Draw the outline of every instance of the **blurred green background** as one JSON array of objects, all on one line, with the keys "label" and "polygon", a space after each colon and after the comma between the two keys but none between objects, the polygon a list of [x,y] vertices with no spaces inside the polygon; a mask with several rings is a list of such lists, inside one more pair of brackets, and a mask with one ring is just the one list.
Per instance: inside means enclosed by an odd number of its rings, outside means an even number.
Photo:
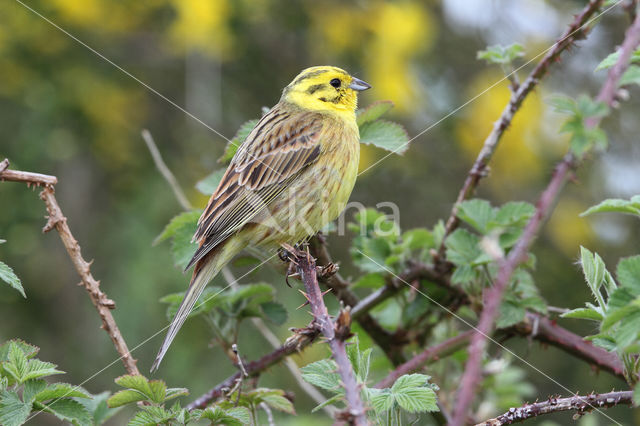
[{"label": "blurred green background", "polygon": [[[325,64],[341,66],[374,86],[359,99],[362,106],[383,98],[396,103],[391,118],[404,124],[412,137],[427,128],[403,157],[392,156],[360,176],[351,199],[369,206],[389,200],[399,205],[402,229],[429,226],[446,217],[474,157],[510,95],[504,81],[444,120],[439,120],[502,78],[502,70],[475,60],[476,52],[490,44],[523,43],[527,53],[522,64],[553,44],[586,1],[484,0],[313,2],[226,0],[150,0],[145,2],[96,0],[26,1],[31,7],[229,139],[243,122],[260,115],[261,107],[275,105],[284,86],[304,67]],[[149,128],[169,166],[195,206],[202,207],[208,198],[196,191],[193,184],[216,168],[226,142],[213,132],[15,1],[0,3],[0,158],[9,157],[13,168],[57,175],[56,194],[70,226],[104,291],[118,304],[114,315],[131,349],[166,325],[165,307],[157,301],[162,295],[185,289],[189,277],[173,266],[168,243],[152,247],[152,241],[181,207],[158,172],[139,133]],[[36,192],[16,183],[1,183],[0,188],[0,237],[8,242],[0,246],[0,259],[14,268],[27,290],[26,301],[6,286],[0,286],[0,342],[17,336],[41,347],[40,358],[57,363],[68,374],[61,379],[77,385],[114,360],[116,353],[82,287],[56,234],[41,234],[45,212]],[[591,298],[575,264],[581,244],[600,253],[611,268],[620,256],[638,253],[639,224],[617,214],[578,218],[578,213],[607,197],[627,197],[640,193],[640,130],[638,89],[606,125],[612,145],[607,152],[590,160],[567,188],[534,248],[539,262],[534,275],[543,295],[553,306],[578,307]],[[629,18],[619,6],[604,16],[591,35],[570,51],[528,99],[504,138],[477,195],[498,204],[511,200],[534,201],[566,147],[566,137],[557,133],[563,118],[552,112],[546,101],[553,92],[595,94],[606,73],[592,70],[621,40]],[[212,334],[204,321],[190,321],[180,333],[158,374],[171,386],[187,386],[196,397],[236,370],[219,350],[208,345]],[[508,345],[570,390],[607,391],[623,383],[553,349],[515,340]],[[309,319],[297,291],[287,288],[281,274],[264,267],[242,282],[269,281],[291,314],[285,325],[272,328],[283,341],[289,334],[288,327],[305,326]],[[308,415],[313,403],[301,392],[285,368],[277,365],[262,376],[259,384],[294,391],[299,418],[279,417],[278,423],[328,424],[325,414]],[[239,348],[246,357],[254,360],[271,349],[248,321],[241,330]],[[116,389],[113,379],[125,372],[118,362],[83,384],[91,392]],[[330,246],[345,276],[358,276],[348,258],[349,237],[330,237]],[[523,367],[538,396],[564,392],[558,386],[529,368]],[[161,342],[160,334],[133,352],[145,374]],[[316,345],[293,359],[302,366],[327,354],[323,345]],[[365,169],[387,153],[363,145],[360,168]],[[592,332],[579,321],[565,320],[561,324],[580,333]],[[615,419],[632,419],[628,408],[607,411]],[[113,425],[124,422],[129,412],[111,421]],[[593,418],[589,424],[606,424],[603,417]],[[382,365],[373,375],[380,378],[387,370]],[[237,276],[248,269],[234,268]],[[41,415],[35,423],[50,421]]]}]

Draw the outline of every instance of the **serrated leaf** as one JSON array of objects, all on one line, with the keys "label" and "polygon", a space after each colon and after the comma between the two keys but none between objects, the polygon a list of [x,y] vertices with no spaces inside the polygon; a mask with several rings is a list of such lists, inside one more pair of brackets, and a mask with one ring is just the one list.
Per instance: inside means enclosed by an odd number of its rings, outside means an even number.
[{"label": "serrated leaf", "polygon": [[235,407],[224,410],[217,406],[213,406],[202,411],[199,416],[199,419],[206,419],[215,425],[240,426],[251,423],[250,411],[245,407]]},{"label": "serrated leaf", "polygon": [[399,155],[401,155],[409,148],[409,137],[405,129],[400,125],[396,123],[384,120],[377,120],[377,121],[365,123],[360,128],[360,142],[366,144],[372,145]]},{"label": "serrated leaf", "polygon": [[526,314],[525,308],[516,302],[508,300],[504,300],[500,305],[498,318],[496,321],[496,328],[505,328],[513,325],[523,321]]},{"label": "serrated leaf", "polygon": [[165,399],[166,393],[167,388],[165,383],[160,380],[149,380],[148,383],[150,391],[149,398],[153,403],[159,404],[163,403]]},{"label": "serrated leaf", "polygon": [[377,273],[370,273],[364,275],[357,280],[351,287],[354,288],[366,288],[377,289],[384,286],[386,282],[384,278],[381,274]]},{"label": "serrated leaf", "polygon": [[613,335],[619,350],[625,352],[627,347],[637,340],[640,332],[640,308],[636,307],[637,308],[627,314],[619,323],[619,326],[613,331]]},{"label": "serrated leaf", "polygon": [[120,407],[133,402],[144,401],[148,399],[147,395],[137,390],[128,389],[126,390],[118,391],[107,400],[107,404],[109,408],[115,408]]},{"label": "serrated leaf", "polygon": [[363,109],[356,110],[356,116],[357,123],[359,127],[367,123],[372,122],[378,119],[385,114],[395,106],[392,101],[384,100],[386,101],[377,101]]},{"label": "serrated leaf", "polygon": [[291,401],[282,395],[276,394],[269,394],[261,397],[262,401],[266,403],[270,407],[276,410],[290,414],[295,416],[295,410],[293,405]]},{"label": "serrated leaf", "polygon": [[164,401],[168,401],[177,397],[189,395],[189,392],[187,388],[167,388],[165,396]]},{"label": "serrated leaf", "polygon": [[515,59],[524,56],[524,47],[521,44],[515,43],[507,46],[497,45],[488,46],[486,50],[477,51],[477,60],[484,60],[488,63],[493,64],[498,64],[503,65],[511,63]]},{"label": "serrated leaf", "polygon": [[580,248],[581,252],[581,265],[585,279],[594,297],[603,310],[606,306],[600,288],[602,286],[606,270],[604,263],[598,254],[593,253],[587,249],[581,246]]},{"label": "serrated leaf", "polygon": [[216,189],[223,176],[227,169],[220,169],[213,172],[206,177],[197,182],[195,186],[198,191],[205,195],[210,196]]},{"label": "serrated leaf", "polygon": [[226,163],[230,161],[233,157],[237,151],[239,147],[244,141],[247,137],[253,128],[255,127],[259,120],[257,119],[247,121],[241,125],[233,139],[230,140],[226,146],[223,156],[219,158],[218,162]]},{"label": "serrated leaf", "polygon": [[152,391],[150,387],[149,380],[145,376],[139,375],[124,375],[115,379],[115,383],[122,387],[135,390],[140,392],[148,397],[152,397]]},{"label": "serrated leaf", "polygon": [[39,347],[36,346],[19,339],[12,339],[0,345],[0,362],[8,361],[9,350],[12,344],[17,345],[23,352],[28,359],[34,357],[39,351]]},{"label": "serrated leaf", "polygon": [[340,377],[337,371],[337,366],[335,362],[328,359],[324,359],[307,365],[301,368],[301,371],[303,379],[313,385],[323,389],[337,392],[340,388]]},{"label": "serrated leaf", "polygon": [[27,373],[23,377],[23,381],[60,374],[64,374],[64,372],[56,369],[56,365],[52,363],[41,361],[37,359],[31,359],[28,364],[28,369]]},{"label": "serrated leaf", "polygon": [[24,403],[15,391],[9,391],[5,390],[0,392],[0,424],[7,426],[18,426],[24,424],[31,411],[31,403]]},{"label": "serrated leaf", "polygon": [[640,85],[640,67],[635,65],[629,67],[624,73],[620,79],[619,86],[624,86],[632,84],[636,84]]},{"label": "serrated leaf", "polygon": [[140,411],[135,414],[135,416],[128,422],[128,426],[156,426],[158,423],[158,419],[147,411]]},{"label": "serrated leaf", "polygon": [[402,392],[410,388],[421,387],[425,386],[430,378],[430,376],[422,374],[405,374],[398,378],[392,386],[391,391],[395,393]]},{"label": "serrated leaf", "polygon": [[525,224],[535,214],[535,208],[532,204],[525,202],[516,202],[512,201],[506,203],[499,208],[495,214],[492,223],[503,227],[512,226],[520,226]]},{"label": "serrated leaf", "polygon": [[287,320],[288,314],[286,310],[283,305],[277,302],[270,301],[261,304],[260,307],[264,315],[267,319],[275,324],[280,325],[284,324]]},{"label": "serrated leaf", "polygon": [[[620,54],[620,50],[617,51],[610,54],[596,67],[595,72],[603,69],[607,69],[613,66],[618,61]],[[632,55],[631,59],[631,63],[640,62],[640,49],[637,49]]]},{"label": "serrated leaf", "polygon": [[634,295],[640,295],[640,255],[621,259],[618,264],[616,270],[616,275],[621,286],[629,290]]},{"label": "serrated leaf", "polygon": [[43,411],[53,414],[59,419],[80,425],[92,425],[92,416],[84,406],[75,400],[63,398],[64,399],[58,399],[47,404],[43,404],[39,402],[34,403],[34,407],[36,407]]},{"label": "serrated leaf", "polygon": [[23,288],[20,280],[17,275],[13,272],[12,268],[7,265],[0,260],[0,279],[16,290],[26,299],[26,295]]},{"label": "serrated leaf", "polygon": [[7,360],[2,366],[15,382],[20,383],[26,380],[24,378],[27,372],[28,361],[24,353],[17,344],[11,342],[9,346]]},{"label": "serrated leaf", "polygon": [[640,216],[640,201],[636,202],[632,200],[616,199],[607,199],[595,206],[594,205],[579,215],[582,217],[595,213],[606,212],[614,212],[631,214]]},{"label": "serrated leaf", "polygon": [[380,390],[378,389],[371,389],[371,391],[374,391],[370,397],[370,402],[376,413],[382,413],[391,409],[395,401],[393,396],[389,390],[389,389]]},{"label": "serrated leaf", "polygon": [[470,225],[484,235],[487,231],[487,224],[493,219],[494,211],[489,202],[485,200],[477,199],[461,202],[458,207],[458,218]]},{"label": "serrated leaf", "polygon": [[412,413],[425,412],[433,412],[439,410],[436,403],[436,395],[432,388],[421,387],[419,388],[413,388],[405,390],[401,392],[394,392],[394,396],[396,401],[400,407],[407,411]]},{"label": "serrated leaf", "polygon": [[85,392],[79,387],[65,383],[64,383],[56,383],[49,385],[35,395],[35,399],[40,402],[44,402],[53,399],[66,397],[87,398],[91,398],[91,396]]},{"label": "serrated leaf", "polygon": [[42,379],[34,379],[25,382],[23,390],[22,398],[25,403],[31,403],[36,399],[36,395],[42,391],[47,387],[46,381]]},{"label": "serrated leaf", "polygon": [[121,408],[108,408],[107,401],[110,395],[109,390],[101,393],[93,395],[88,399],[84,398],[74,399],[85,407],[92,417],[94,425],[101,425],[118,412]]},{"label": "serrated leaf", "polygon": [[589,308],[578,308],[564,313],[560,316],[563,318],[584,319],[598,321],[602,321],[603,317],[602,314],[595,309]]},{"label": "serrated leaf", "polygon": [[402,240],[403,244],[410,250],[430,249],[435,247],[434,238],[431,232],[424,228],[417,228],[406,231],[402,235]]},{"label": "serrated leaf", "polygon": [[446,253],[447,259],[457,265],[467,265],[474,261],[474,260],[483,253],[478,246],[479,238],[473,234],[464,229],[457,229],[446,239],[445,244],[447,249]]}]

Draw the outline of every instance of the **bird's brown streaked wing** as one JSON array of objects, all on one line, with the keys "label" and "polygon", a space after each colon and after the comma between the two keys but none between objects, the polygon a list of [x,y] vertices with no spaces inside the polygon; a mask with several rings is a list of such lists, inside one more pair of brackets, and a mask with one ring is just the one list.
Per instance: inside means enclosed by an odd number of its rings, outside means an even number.
[{"label": "bird's brown streaked wing", "polygon": [[306,112],[288,112],[276,107],[262,118],[238,150],[199,220],[194,239],[199,242],[200,246],[189,263],[188,269],[217,245],[250,221],[290,184],[303,169],[316,160],[320,152],[319,138],[322,127],[322,116],[316,113]]}]

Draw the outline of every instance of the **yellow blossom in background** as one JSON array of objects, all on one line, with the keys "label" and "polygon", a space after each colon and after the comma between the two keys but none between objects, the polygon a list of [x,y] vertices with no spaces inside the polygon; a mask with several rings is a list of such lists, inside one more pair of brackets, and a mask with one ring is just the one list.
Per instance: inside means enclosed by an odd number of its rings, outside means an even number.
[{"label": "yellow blossom in background", "polygon": [[392,99],[400,111],[411,111],[415,106],[416,102],[424,102],[424,97],[419,88],[418,80],[411,70],[411,62],[419,54],[431,47],[436,33],[435,24],[429,12],[421,4],[404,2],[391,3],[387,2],[379,2],[373,7],[370,18],[366,21],[373,36],[365,49],[366,55],[365,61],[367,69],[367,76],[376,90],[376,95],[383,99]]},{"label": "yellow blossom in background", "polygon": [[546,231],[546,235],[552,240],[556,247],[562,251],[567,257],[576,257],[579,252],[579,245],[589,246],[594,243],[595,237],[594,232],[587,220],[578,216],[590,206],[577,200],[568,198],[561,198],[549,220]]},{"label": "yellow blossom in background", "polygon": [[[497,189],[504,188],[505,181],[517,185],[529,182],[539,177],[541,172],[546,170],[542,155],[545,149],[545,138],[541,129],[540,122],[544,107],[538,92],[533,92],[527,98],[521,108],[515,116],[511,126],[505,132],[491,161],[491,176],[486,182]],[[510,98],[510,91],[506,81],[499,84],[473,101],[461,115],[457,129],[457,139],[469,161],[475,159],[483,144]],[[467,91],[468,98],[474,97],[501,79],[504,75],[494,72],[485,72],[478,76]]]},{"label": "yellow blossom in background", "polygon": [[227,25],[231,14],[230,5],[227,0],[173,0],[172,3],[177,15],[169,30],[170,37],[174,45],[179,49],[196,49],[223,59],[231,53],[232,37],[230,30]]},{"label": "yellow blossom in background", "polygon": [[164,4],[165,0],[147,0],[140,2],[115,2],[107,0],[51,0],[49,4],[60,19],[78,27],[82,27],[93,32],[102,32],[119,33],[137,28],[149,14],[152,10]]},{"label": "yellow blossom in background", "polygon": [[376,1],[365,7],[342,3],[331,3],[331,20],[327,20],[327,4],[318,2],[312,3],[309,12],[313,29],[315,35],[309,39],[309,49],[322,61],[340,54],[362,55],[364,62],[363,74],[375,89],[377,98],[393,100],[396,105],[395,113],[411,111],[417,102],[424,104],[425,100],[416,77],[411,71],[411,64],[417,56],[425,52],[432,46],[436,32],[434,20],[426,6],[417,3]]}]

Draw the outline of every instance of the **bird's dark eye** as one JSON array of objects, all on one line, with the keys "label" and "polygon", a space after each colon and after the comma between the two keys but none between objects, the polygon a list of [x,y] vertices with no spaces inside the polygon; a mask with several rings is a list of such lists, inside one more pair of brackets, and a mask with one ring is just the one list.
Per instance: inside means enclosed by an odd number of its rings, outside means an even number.
[{"label": "bird's dark eye", "polygon": [[330,85],[334,87],[335,88],[339,88],[341,85],[341,80],[337,78],[335,78],[330,81]]}]

